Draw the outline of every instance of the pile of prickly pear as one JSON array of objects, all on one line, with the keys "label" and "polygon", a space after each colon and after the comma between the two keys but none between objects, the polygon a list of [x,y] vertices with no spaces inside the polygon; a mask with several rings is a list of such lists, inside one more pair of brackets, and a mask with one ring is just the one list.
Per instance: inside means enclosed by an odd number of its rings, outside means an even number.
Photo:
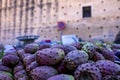
[{"label": "pile of prickly pear", "polygon": [[56,44],[52,45],[48,45],[33,43],[25,45],[26,46],[22,49],[16,50],[10,50],[4,53],[4,55],[0,61],[0,80],[120,80],[120,44],[109,43],[100,41],[89,42],[85,41],[83,42],[81,42],[69,45]]}]

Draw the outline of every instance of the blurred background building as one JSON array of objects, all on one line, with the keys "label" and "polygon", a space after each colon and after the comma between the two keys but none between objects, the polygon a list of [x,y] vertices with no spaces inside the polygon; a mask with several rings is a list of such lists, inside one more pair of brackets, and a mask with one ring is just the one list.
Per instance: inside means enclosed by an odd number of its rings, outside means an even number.
[{"label": "blurred background building", "polygon": [[66,28],[62,32],[63,35],[70,34],[74,34],[81,38],[85,40],[94,39],[98,38],[99,39],[104,39],[109,41],[113,41],[116,35],[120,29],[120,0],[0,0],[0,42],[4,44],[13,44],[17,41],[16,37],[20,36],[29,35],[38,35],[40,36],[38,40],[38,41],[43,40],[49,39],[56,40],[60,40],[60,34],[57,27],[57,23],[58,21],[62,21],[65,22]]}]

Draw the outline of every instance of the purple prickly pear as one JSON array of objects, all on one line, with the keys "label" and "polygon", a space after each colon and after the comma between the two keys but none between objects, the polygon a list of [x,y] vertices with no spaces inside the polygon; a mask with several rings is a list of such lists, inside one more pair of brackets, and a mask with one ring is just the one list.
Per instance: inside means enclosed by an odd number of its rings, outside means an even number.
[{"label": "purple prickly pear", "polygon": [[73,70],[69,70],[69,69],[65,67],[65,63],[64,60],[59,63],[60,64],[55,65],[55,69],[57,70],[59,74],[71,74],[69,75],[74,74],[73,72]]},{"label": "purple prickly pear", "polygon": [[105,78],[104,76],[102,80],[120,80],[120,79],[118,75],[106,75]]},{"label": "purple prickly pear", "polygon": [[71,45],[63,45],[63,49],[65,53],[66,54],[67,54],[72,51],[75,50],[77,50],[77,48]]},{"label": "purple prickly pear", "polygon": [[82,50],[86,51],[88,53],[90,60],[94,55],[96,53],[94,53],[96,49],[95,45],[93,43],[87,42],[87,43],[83,45]]},{"label": "purple prickly pear", "polygon": [[21,77],[27,76],[26,71],[24,70],[22,70],[14,74],[14,79],[17,80],[19,78],[23,78]]},{"label": "purple prickly pear", "polygon": [[53,67],[47,66],[41,66],[37,67],[30,72],[32,73],[30,73],[33,80],[46,80],[51,77],[58,74],[58,73]]},{"label": "purple prickly pear", "polygon": [[31,63],[26,67],[27,74],[28,73],[30,73],[30,71],[39,66],[37,62],[35,61]]},{"label": "purple prickly pear", "polygon": [[8,73],[9,72],[4,72],[0,71],[0,80],[13,80],[13,79],[12,76],[13,78],[12,74]]},{"label": "purple prickly pear", "polygon": [[102,78],[102,76],[100,72],[99,68],[96,67],[95,64],[91,63],[87,63],[79,65],[75,71],[75,74],[74,75],[76,80],[101,80]]},{"label": "purple prickly pear", "polygon": [[36,57],[36,56],[37,55],[33,54],[25,57],[24,56],[23,63],[25,67],[29,65],[31,63],[35,61]]},{"label": "purple prickly pear", "polygon": [[14,68],[14,74],[15,74],[20,71],[25,69],[24,68],[22,65],[20,65],[15,67]]},{"label": "purple prickly pear", "polygon": [[21,49],[17,51],[18,57],[19,55],[20,60],[23,60],[24,56],[24,54],[26,54],[24,50],[25,49]]},{"label": "purple prickly pear", "polygon": [[56,75],[47,79],[48,80],[75,80],[73,76],[72,75],[62,74],[58,74],[60,75]]},{"label": "purple prickly pear", "polygon": [[62,49],[65,53],[66,54],[70,52],[70,51],[77,50],[77,48],[71,45],[65,45],[58,44],[50,46],[53,48],[57,48]]},{"label": "purple prickly pear", "polygon": [[16,79],[19,80],[32,80],[27,76],[23,76],[23,77]]},{"label": "purple prickly pear", "polygon": [[64,58],[65,54],[63,50],[62,49],[54,48],[47,48],[36,52],[36,60],[39,65],[54,65],[58,63]]},{"label": "purple prickly pear", "polygon": [[10,72],[11,74],[12,70],[12,69],[6,66],[0,66],[0,71]]},{"label": "purple prickly pear", "polygon": [[39,50],[45,49],[46,48],[50,48],[52,46],[50,44],[46,43],[42,44],[39,45]]},{"label": "purple prickly pear", "polygon": [[10,72],[11,74],[12,70],[10,67],[8,67],[3,65],[1,60],[0,62],[0,71]]},{"label": "purple prickly pear", "polygon": [[74,43],[71,45],[75,47],[79,50],[81,50],[84,44],[85,43],[79,42],[75,43]]},{"label": "purple prickly pear", "polygon": [[19,59],[19,57],[15,55],[7,55],[3,57],[2,60],[2,64],[9,67],[14,67],[17,63],[18,65]]},{"label": "purple prickly pear", "polygon": [[113,61],[115,60],[114,53],[111,48],[103,48],[102,50],[102,54],[105,58],[105,59]]},{"label": "purple prickly pear", "polygon": [[35,43],[33,43],[25,45],[24,50],[26,53],[35,53],[38,49],[39,51],[39,45]]},{"label": "purple prickly pear", "polygon": [[102,73],[103,76],[108,75],[113,75],[120,74],[120,66],[117,64],[109,60],[100,60],[96,62],[95,65],[99,68],[101,73]]},{"label": "purple prickly pear", "polygon": [[102,54],[98,53],[100,52],[95,52],[95,53],[93,57],[93,61],[95,61],[95,62],[99,60],[105,60],[105,59]]},{"label": "purple prickly pear", "polygon": [[10,50],[9,50],[4,53],[5,57],[7,55],[17,55],[17,51],[14,49]]},{"label": "purple prickly pear", "polygon": [[79,65],[87,62],[88,60],[88,55],[85,51],[79,50],[75,50],[70,52],[65,56],[64,60],[65,64],[65,65],[68,69],[73,70]]}]

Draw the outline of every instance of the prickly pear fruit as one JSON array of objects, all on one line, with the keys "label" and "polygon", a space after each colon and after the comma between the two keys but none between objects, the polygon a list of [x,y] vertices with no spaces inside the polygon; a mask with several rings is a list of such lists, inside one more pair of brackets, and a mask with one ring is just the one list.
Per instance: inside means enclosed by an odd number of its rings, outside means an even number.
[{"label": "prickly pear fruit", "polygon": [[120,76],[118,75],[106,75],[105,78],[104,76],[102,80],[120,80]]},{"label": "prickly pear fruit", "polygon": [[23,60],[24,56],[24,54],[26,54],[24,50],[25,49],[21,49],[17,51],[18,57],[19,55],[20,60]]},{"label": "prickly pear fruit", "polygon": [[99,60],[105,60],[105,59],[101,53],[97,52],[96,51],[93,57],[93,61],[95,61],[95,62]]},{"label": "prickly pear fruit", "polygon": [[31,76],[33,80],[46,80],[51,77],[58,74],[58,73],[53,67],[47,66],[40,66],[38,67],[37,67],[31,71]]},{"label": "prickly pear fruit", "polygon": [[35,61],[31,63],[26,67],[27,74],[28,73],[30,73],[30,71],[39,66],[37,62]]},{"label": "prickly pear fruit", "polygon": [[23,63],[25,67],[27,66],[34,61],[35,61],[36,57],[36,56],[37,55],[33,54],[25,57],[24,56]]},{"label": "prickly pear fruit", "polygon": [[71,45],[75,47],[79,50],[81,50],[84,44],[81,42],[76,42],[78,43],[74,43]]},{"label": "prickly pear fruit", "polygon": [[20,71],[25,69],[24,68],[22,65],[20,65],[15,67],[14,68],[14,74],[15,74]]},{"label": "prickly pear fruit", "polygon": [[14,67],[19,61],[19,57],[15,55],[7,55],[3,57],[2,60],[2,64],[9,67]]},{"label": "prickly pear fruit", "polygon": [[3,65],[1,60],[0,62],[0,71],[3,71],[11,73],[12,71],[13,70],[9,67]]},{"label": "prickly pear fruit", "polygon": [[62,61],[56,65],[55,66],[56,71],[57,70],[59,74],[71,74],[69,75],[74,74],[73,72],[75,72],[73,70],[69,70],[69,69],[65,67],[65,63],[64,60]]},{"label": "prickly pear fruit", "polygon": [[0,80],[13,80],[13,79],[12,76],[13,78],[12,74],[11,74],[7,72],[0,71]]},{"label": "prickly pear fruit", "polygon": [[71,45],[63,45],[63,49],[66,55],[67,54],[71,51],[76,50],[77,50],[77,48]]},{"label": "prickly pear fruit", "polygon": [[92,43],[89,42],[87,43],[84,45],[83,44],[82,50],[86,51],[88,53],[90,60],[94,55],[96,53],[94,53],[96,49],[95,45]]},{"label": "prickly pear fruit", "polygon": [[50,46],[53,48],[58,48],[62,49],[65,53],[66,54],[70,52],[70,51],[77,50],[77,48],[71,45],[66,45],[57,44]]},{"label": "prickly pear fruit", "polygon": [[88,55],[85,51],[81,50],[75,50],[70,52],[65,56],[64,60],[65,64],[65,65],[68,69],[73,70],[79,65],[87,62],[88,60]]},{"label": "prickly pear fruit", "polygon": [[91,63],[87,63],[79,65],[75,71],[75,74],[74,75],[76,80],[101,80],[102,78],[99,68],[96,67],[95,64]]},{"label": "prickly pear fruit", "polygon": [[9,55],[17,55],[17,51],[14,49],[13,49],[6,51],[4,54],[4,56]]},{"label": "prickly pear fruit", "polygon": [[36,52],[36,60],[39,65],[54,65],[58,63],[64,58],[65,54],[63,50],[62,49],[54,48],[47,48]]},{"label": "prickly pear fruit", "polygon": [[103,48],[102,50],[102,54],[105,58],[105,59],[113,61],[115,60],[114,53],[111,48]]},{"label": "prickly pear fruit", "polygon": [[26,53],[35,53],[38,49],[39,51],[39,45],[35,43],[33,43],[25,45],[24,50]]},{"label": "prickly pear fruit", "polygon": [[72,75],[62,74],[58,74],[60,75],[56,75],[47,79],[48,80],[75,80],[73,76]]},{"label": "prickly pear fruit", "polygon": [[42,44],[39,45],[39,50],[45,49],[46,48],[50,48],[52,46],[50,44],[46,43]]},{"label": "prickly pear fruit", "polygon": [[99,68],[101,73],[102,73],[103,77],[105,75],[113,75],[120,74],[120,66],[117,64],[109,60],[100,60],[96,62],[95,65]]},{"label": "prickly pear fruit", "polygon": [[23,76],[23,77],[16,79],[19,80],[29,80],[31,79],[27,76]]},{"label": "prickly pear fruit", "polygon": [[19,78],[23,78],[21,77],[27,76],[27,75],[25,70],[22,70],[14,74],[14,79],[18,80],[17,79]]}]

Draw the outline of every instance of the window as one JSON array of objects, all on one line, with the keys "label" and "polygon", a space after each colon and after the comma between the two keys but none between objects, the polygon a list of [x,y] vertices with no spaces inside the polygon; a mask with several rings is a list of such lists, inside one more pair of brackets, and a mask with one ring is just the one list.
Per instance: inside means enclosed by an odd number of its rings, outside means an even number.
[{"label": "window", "polygon": [[86,18],[91,17],[91,6],[86,6],[82,8],[83,16],[83,18]]}]

